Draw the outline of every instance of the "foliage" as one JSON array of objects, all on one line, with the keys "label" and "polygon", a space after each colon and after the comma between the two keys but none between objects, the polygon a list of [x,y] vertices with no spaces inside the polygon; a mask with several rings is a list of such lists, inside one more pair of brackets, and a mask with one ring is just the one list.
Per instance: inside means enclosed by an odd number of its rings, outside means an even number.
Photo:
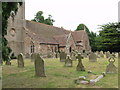
[{"label": "foliage", "polygon": [[55,22],[52,18],[52,16],[50,15],[47,16],[49,17],[45,19],[43,15],[43,12],[42,11],[38,11],[34,19],[31,20],[33,21],[46,24],[49,25],[53,25],[53,22]]},{"label": "foliage", "polygon": [[17,12],[18,7],[17,9],[17,7],[18,3],[20,3],[21,6],[22,4],[22,2],[7,2],[2,2],[2,60],[5,61],[9,60],[9,57],[12,50],[7,46],[8,43],[5,37],[3,36],[7,35],[7,25],[8,21],[7,21],[10,15],[11,10],[12,11]]},{"label": "foliage", "polygon": [[114,52],[120,52],[120,31],[117,29],[120,28],[120,23],[107,23],[109,24],[101,25],[100,29],[101,27],[101,31],[98,31],[100,32],[98,37],[97,35],[96,42],[97,50],[109,51]]},{"label": "foliage", "polygon": [[82,30],[86,30],[86,31],[88,34],[89,36],[90,32],[88,28],[85,24],[79,24],[77,27],[76,31]]}]

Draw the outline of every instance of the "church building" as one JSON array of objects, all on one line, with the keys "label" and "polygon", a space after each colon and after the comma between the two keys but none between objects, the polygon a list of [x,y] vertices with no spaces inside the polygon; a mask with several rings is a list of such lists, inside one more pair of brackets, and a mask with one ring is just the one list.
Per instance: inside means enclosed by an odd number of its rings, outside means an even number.
[{"label": "church building", "polygon": [[66,49],[68,49],[70,53],[73,50],[83,51],[81,50],[87,51],[91,51],[91,49],[89,43],[89,39],[87,34],[85,30],[75,31],[66,30],[66,29],[53,26],[44,24],[42,23],[26,20],[25,19],[25,3],[23,3],[22,6],[18,5],[18,10],[16,14],[13,13],[15,12],[11,12],[11,16],[9,17],[8,24],[6,39],[8,40],[8,45],[12,50],[12,52],[16,55],[18,55],[20,53],[26,54],[39,53],[43,55],[46,55],[50,53],[54,53],[60,51],[65,51],[66,53]]}]

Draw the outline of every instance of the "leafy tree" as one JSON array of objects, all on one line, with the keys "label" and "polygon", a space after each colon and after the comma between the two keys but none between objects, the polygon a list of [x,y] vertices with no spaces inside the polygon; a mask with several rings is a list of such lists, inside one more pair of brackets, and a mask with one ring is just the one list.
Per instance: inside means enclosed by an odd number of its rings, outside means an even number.
[{"label": "leafy tree", "polygon": [[98,31],[100,32],[98,37],[97,35],[96,41],[96,45],[98,50],[108,51],[115,52],[119,52],[120,50],[120,31],[117,29],[120,28],[120,23],[107,23],[109,24],[101,25],[100,29],[101,27],[101,31]]},{"label": "leafy tree", "polygon": [[43,13],[42,11],[38,11],[34,19],[31,20],[34,21],[42,23],[44,22],[44,18]]},{"label": "leafy tree", "polygon": [[17,7],[18,3],[21,5],[22,5],[22,2],[7,2],[2,2],[2,34],[1,39],[2,37],[1,41],[2,39],[2,59],[3,61],[7,61],[11,59],[9,57],[12,50],[7,46],[8,43],[5,37],[3,36],[7,35],[7,25],[8,21],[7,21],[10,16],[10,12],[12,11],[17,12],[18,7],[17,9]]},{"label": "leafy tree", "polygon": [[37,14],[36,14],[34,19],[31,20],[33,21],[43,23],[49,25],[53,25],[53,22],[55,22],[52,18],[52,16],[50,15],[47,16],[49,17],[45,19],[43,15],[43,12],[42,11],[38,11]]},{"label": "leafy tree", "polygon": [[88,35],[89,36],[90,36],[90,32],[88,28],[85,24],[79,24],[77,27],[76,31],[82,30],[86,30],[86,31]]}]

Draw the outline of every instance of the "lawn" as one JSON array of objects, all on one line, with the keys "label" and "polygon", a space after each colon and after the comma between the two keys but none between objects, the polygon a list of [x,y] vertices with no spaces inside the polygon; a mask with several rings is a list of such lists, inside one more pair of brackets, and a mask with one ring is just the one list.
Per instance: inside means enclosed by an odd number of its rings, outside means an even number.
[{"label": "lawn", "polygon": [[[97,62],[89,62],[88,58],[84,58],[83,61],[83,63],[85,67],[86,71],[84,72],[80,71],[76,71],[76,69],[77,61],[73,61],[73,67],[64,67],[64,62],[60,62],[59,59],[44,59],[45,65],[45,72],[47,77],[35,77],[34,64],[30,59],[26,59],[24,60],[25,66],[24,68],[18,68],[17,65],[17,60],[11,60],[12,64],[11,66],[3,65],[2,72],[2,87],[5,88],[118,88],[118,74],[108,74],[98,82],[94,85],[84,85],[80,84],[78,85],[74,83],[74,80],[80,76],[87,75],[88,75],[87,71],[90,70],[95,73],[99,75],[101,75],[102,72],[105,72],[106,68],[106,67],[109,63],[106,58],[101,58],[97,59]],[[116,57],[116,61],[115,64],[118,69],[118,61]]]}]

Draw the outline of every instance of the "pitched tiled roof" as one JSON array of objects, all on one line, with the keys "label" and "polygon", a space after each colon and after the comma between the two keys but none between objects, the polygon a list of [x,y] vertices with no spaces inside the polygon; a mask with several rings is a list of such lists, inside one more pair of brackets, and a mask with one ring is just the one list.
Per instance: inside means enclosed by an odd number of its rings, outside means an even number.
[{"label": "pitched tiled roof", "polygon": [[[40,42],[41,43],[57,44],[59,44],[61,46],[65,46],[66,44],[67,37],[70,32],[69,30],[65,30],[64,28],[60,28],[53,26],[40,23],[32,21],[30,21],[26,20],[26,27],[28,30],[27,29],[27,34],[35,40]],[[83,37],[85,31],[83,30],[79,30],[81,31],[72,31],[72,35],[74,40],[76,41],[74,42],[79,41],[83,39]]]},{"label": "pitched tiled roof", "polygon": [[76,31],[72,32],[73,38],[75,41],[80,41],[84,39],[84,37],[85,31],[83,30],[78,30],[80,31]]},{"label": "pitched tiled roof", "polygon": [[66,43],[68,34],[65,34],[61,35],[55,36],[53,37],[59,44],[59,46],[66,46]]}]

